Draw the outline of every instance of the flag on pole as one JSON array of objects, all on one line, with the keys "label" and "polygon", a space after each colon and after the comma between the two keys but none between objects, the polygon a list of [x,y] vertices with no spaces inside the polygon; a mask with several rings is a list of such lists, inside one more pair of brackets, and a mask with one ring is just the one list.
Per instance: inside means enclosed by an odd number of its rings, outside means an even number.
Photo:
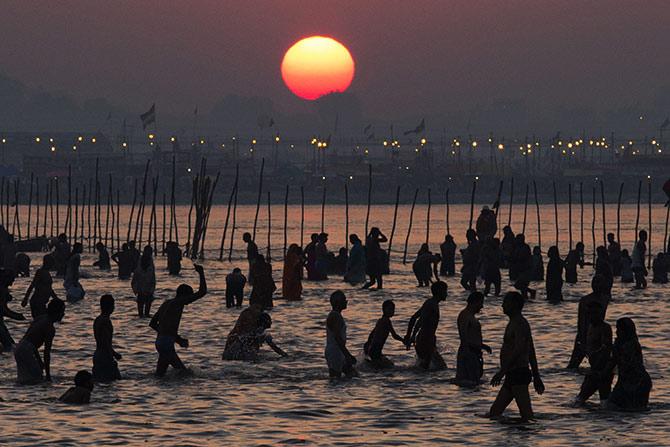
[{"label": "flag on pole", "polygon": [[148,111],[143,114],[139,115],[142,122],[143,128],[143,130],[147,130],[145,129],[151,124],[155,123],[156,119],[155,106],[155,102]]},{"label": "flag on pole", "polygon": [[425,119],[422,119],[422,120],[419,125],[415,128],[410,130],[405,131],[403,135],[416,134],[418,134],[424,131],[425,129]]}]

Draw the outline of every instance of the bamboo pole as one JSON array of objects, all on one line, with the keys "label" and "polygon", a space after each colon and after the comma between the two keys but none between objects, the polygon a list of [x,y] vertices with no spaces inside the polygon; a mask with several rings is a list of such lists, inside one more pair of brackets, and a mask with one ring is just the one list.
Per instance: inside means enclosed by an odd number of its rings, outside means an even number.
[{"label": "bamboo pole", "polygon": [[116,234],[117,238],[116,245],[116,251],[120,251],[122,244],[121,240],[120,223],[121,214],[120,213],[120,190],[118,187],[116,191],[117,195],[117,199],[116,206],[117,210],[116,215],[117,215],[116,222]]},{"label": "bamboo pole", "polygon": [[403,254],[403,264],[406,264],[406,261],[409,241],[411,233],[413,220],[414,210],[416,202],[418,195],[419,190],[418,187],[415,191],[414,197],[410,211],[410,215],[407,235],[406,237],[404,249]]},{"label": "bamboo pole", "polygon": [[[510,195],[509,210],[508,223],[507,225],[511,227],[513,208],[514,188],[514,179],[512,176],[510,183]],[[501,190],[502,188],[502,180],[501,182]],[[500,198],[500,193],[499,196]]]},{"label": "bamboo pole", "polygon": [[624,186],[624,182],[621,182],[618,195],[617,206],[617,225],[616,229],[617,233],[617,241],[620,245],[621,244],[620,223],[621,215],[621,211],[622,195]]},{"label": "bamboo pole", "polygon": [[600,184],[601,199],[602,213],[602,228],[604,247],[607,247],[607,239],[606,234],[607,236],[606,223],[606,209],[604,189],[604,183],[601,179]]},{"label": "bamboo pole", "polygon": [[93,181],[90,177],[89,180],[88,198],[87,205],[87,236],[89,251],[93,250],[92,249],[92,241],[91,237],[92,233],[91,226],[91,215],[92,197],[94,193],[93,186]]},{"label": "bamboo pole", "polygon": [[305,212],[304,190],[304,189],[303,185],[300,187],[301,197],[301,220],[300,235],[300,239],[301,247],[305,248],[304,247],[304,234]]},{"label": "bamboo pole", "polygon": [[648,178],[648,240],[648,268],[651,269],[652,263],[653,254],[652,249],[652,180],[650,176]]},{"label": "bamboo pole", "polygon": [[668,234],[670,215],[670,206],[667,206],[666,209],[665,230],[664,228],[664,242],[662,251],[666,254],[670,252],[670,250],[668,240]]},{"label": "bamboo pole", "polygon": [[447,234],[451,234],[450,229],[450,209],[449,192],[449,188],[447,188],[445,196],[446,204],[446,228]]},{"label": "bamboo pole", "polygon": [[36,176],[35,193],[36,216],[35,229],[35,239],[39,236],[40,214],[39,191],[39,176]]},{"label": "bamboo pole", "polygon": [[322,193],[321,214],[321,233],[324,233],[325,213],[326,193],[326,189],[325,185],[324,185]]},{"label": "bamboo pole", "polygon": [[427,212],[426,233],[426,244],[430,243],[429,242],[430,234],[430,226],[431,206],[431,190],[432,189],[428,188],[428,201]]},{"label": "bamboo pole", "polygon": [[238,189],[239,189],[237,181],[237,175],[234,190],[233,208],[232,219],[231,236],[229,250],[228,261],[231,262],[232,260],[232,254],[234,243],[234,236],[236,225],[236,215],[238,195]]},{"label": "bamboo pole", "polygon": [[82,185],[82,199],[80,209],[80,242],[82,243],[82,247],[83,247],[84,239],[84,217],[86,201],[86,185],[84,182]]},{"label": "bamboo pole", "polygon": [[583,182],[580,182],[580,242],[584,243],[584,209],[583,188]]},{"label": "bamboo pole", "polygon": [[18,177],[15,181],[14,196],[15,211],[14,218],[18,232],[18,240],[21,240],[22,238],[20,219],[20,205],[19,207],[20,199],[20,189],[19,180]]},{"label": "bamboo pole", "polygon": [[8,225],[5,218],[5,210],[4,201],[5,193],[4,195],[5,185],[5,180],[4,176],[3,176],[0,181],[0,224],[6,229],[8,229]]},{"label": "bamboo pole", "polygon": [[236,174],[234,182],[232,187],[230,196],[228,202],[225,222],[220,247],[219,260],[222,262],[225,243],[231,210],[232,201],[236,193],[238,187],[239,173],[239,164],[237,164],[236,169]]},{"label": "bamboo pole", "polygon": [[529,185],[530,184],[526,183],[525,193],[524,206],[523,220],[522,229],[522,234],[526,234],[525,233],[527,218],[527,213],[529,194]]},{"label": "bamboo pole", "polygon": [[539,245],[541,251],[541,232],[540,211],[538,198],[537,191],[537,187],[535,179],[534,181],[533,179],[534,196],[536,207],[537,222],[538,244]]},{"label": "bamboo pole", "polygon": [[476,191],[477,181],[473,181],[473,185],[472,189],[470,205],[470,211],[469,224],[468,229],[472,229],[472,226],[474,214],[474,204]]},{"label": "bamboo pole", "polygon": [[27,230],[26,232],[27,238],[30,238],[32,214],[32,207],[33,189],[34,175],[31,171],[30,182],[29,192],[28,205],[28,209]]},{"label": "bamboo pole", "polygon": [[263,157],[262,159],[259,180],[256,211],[254,221],[252,239],[255,241],[257,225],[261,201],[263,184],[263,177],[265,161]]},{"label": "bamboo pole", "polygon": [[162,200],[162,249],[161,251],[163,255],[165,255],[166,235],[166,221],[167,217],[166,202],[166,195],[165,190],[163,187]]},{"label": "bamboo pole", "polygon": [[642,186],[642,181],[640,180],[638,185],[637,204],[637,208],[635,226],[635,235],[634,240],[637,244],[638,238],[638,234],[640,215],[640,209]]},{"label": "bamboo pole", "polygon": [[400,185],[398,185],[396,191],[396,197],[395,202],[393,219],[391,231],[389,238],[388,246],[388,250],[389,260],[391,253],[393,240],[396,228],[399,203],[400,193]]},{"label": "bamboo pole", "polygon": [[79,234],[78,229],[79,229],[78,225],[79,221],[79,213],[78,215],[79,209],[78,203],[79,201],[79,190],[78,185],[75,189],[74,210],[74,240],[77,241],[78,239]]},{"label": "bamboo pole", "polygon": [[558,248],[559,242],[559,220],[558,216],[557,195],[556,186],[555,182],[556,181],[552,182],[553,192],[554,209],[555,219],[555,240],[556,242],[555,244]]},{"label": "bamboo pole", "polygon": [[285,259],[287,250],[288,238],[287,230],[288,218],[288,206],[289,188],[289,184],[286,184],[285,190],[284,211],[283,239],[283,259]]},{"label": "bamboo pole", "polygon": [[569,218],[568,216],[569,234],[569,249],[568,251],[572,250],[573,244],[572,220],[572,185],[570,182],[568,185],[568,210]]},{"label": "bamboo pole", "polygon": [[48,206],[50,199],[49,200],[50,192],[51,181],[49,178],[49,182],[45,182],[45,198],[44,205],[43,228],[43,234],[46,238],[47,232],[47,224]]},{"label": "bamboo pole", "polygon": [[55,203],[56,205],[56,225],[55,227],[57,234],[60,230],[60,219],[59,206],[60,202],[59,185],[59,177],[56,177],[55,181],[56,199]]},{"label": "bamboo pole", "polygon": [[596,189],[595,184],[592,187],[592,224],[591,228],[592,238],[593,256],[593,260],[594,266],[596,261],[596,239],[595,235],[596,213]]},{"label": "bamboo pole", "polygon": [[349,200],[348,185],[346,180],[344,184],[345,200],[345,229],[344,233],[345,245],[347,252],[349,251]]},{"label": "bamboo pole", "polygon": [[66,212],[66,219],[64,228],[64,232],[70,237],[72,234],[72,184],[71,165],[68,165],[68,176],[67,180],[68,190],[68,200]]},{"label": "bamboo pole", "polygon": [[270,262],[271,260],[271,229],[272,225],[271,220],[271,193],[269,189],[267,192],[267,209],[268,213],[267,232],[267,261]]},{"label": "bamboo pole", "polygon": [[371,207],[372,184],[372,165],[368,163],[368,186],[367,205],[365,225],[365,236],[367,237],[368,233],[369,223],[369,219]]}]

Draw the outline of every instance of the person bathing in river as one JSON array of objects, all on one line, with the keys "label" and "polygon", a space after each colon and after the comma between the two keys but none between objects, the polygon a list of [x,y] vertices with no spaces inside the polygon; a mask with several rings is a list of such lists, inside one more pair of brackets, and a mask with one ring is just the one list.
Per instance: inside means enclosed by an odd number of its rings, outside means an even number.
[{"label": "person bathing in river", "polygon": [[107,249],[102,242],[98,242],[95,247],[98,253],[98,259],[93,265],[104,271],[111,269],[110,257]]},{"label": "person bathing in river", "polygon": [[532,252],[532,274],[531,281],[544,281],[544,264],[540,247],[535,245]]},{"label": "person bathing in river", "polygon": [[111,320],[111,316],[115,308],[115,301],[112,295],[107,294],[100,297],[100,315],[94,320],[93,329],[96,345],[96,349],[93,356],[93,366],[92,370],[94,379],[99,382],[111,382],[121,378],[117,363],[122,357],[113,347],[113,325]]},{"label": "person bathing in river", "polygon": [[587,264],[584,260],[584,244],[581,242],[577,242],[574,249],[570,250],[565,260],[565,281],[569,284],[576,284],[578,280],[577,267],[578,266],[582,269]]},{"label": "person bathing in river", "polygon": [[433,281],[433,275],[435,280],[439,280],[437,266],[441,259],[440,259],[439,255],[433,255],[427,243],[422,244],[412,267],[416,278],[418,282],[418,287],[428,287]]},{"label": "person bathing in river", "polygon": [[343,292],[339,291],[334,291],[330,297],[331,311],[328,316],[326,322],[326,344],[324,353],[327,363],[329,371],[329,375],[331,379],[340,378],[343,374],[347,377],[357,376],[358,374],[355,368],[357,361],[355,357],[350,353],[346,345],[347,341],[347,332],[346,323],[341,313],[347,308],[347,299]]},{"label": "person bathing in river", "polygon": [[258,253],[258,248],[250,233],[246,232],[243,235],[243,240],[247,246],[246,250],[247,252],[247,259],[249,266],[249,272],[247,278],[249,285],[253,285],[253,269],[254,265],[257,260],[259,252]]},{"label": "person bathing in river", "polygon": [[72,252],[67,262],[66,272],[64,280],[64,287],[66,291],[66,298],[68,302],[77,302],[83,299],[85,295],[85,291],[83,287],[79,282],[80,274],[81,253],[83,252],[83,247],[81,243],[78,242],[73,245]]},{"label": "person bathing in river", "polygon": [[265,260],[264,256],[259,254],[253,266],[252,273],[254,280],[249,300],[250,304],[255,303],[259,303],[264,310],[273,308],[273,294],[277,288],[272,275],[272,267],[270,263]]},{"label": "person bathing in river", "polygon": [[364,345],[364,353],[367,359],[375,369],[386,369],[394,367],[393,362],[382,353],[383,348],[390,334],[394,339],[404,343],[404,338],[399,336],[394,329],[391,320],[395,313],[395,303],[391,300],[385,300],[382,306],[383,315],[377,322]]},{"label": "person bathing in river", "polygon": [[577,332],[571,357],[567,367],[569,369],[578,369],[586,354],[587,338],[589,325],[592,320],[591,311],[593,308],[592,303],[597,302],[602,309],[604,319],[610,298],[607,292],[607,279],[601,276],[596,274],[592,279],[591,283],[592,293],[586,295],[579,300],[577,316]]},{"label": "person bathing in river", "polygon": [[348,239],[352,245],[350,251],[347,262],[346,272],[344,276],[344,281],[352,285],[364,283],[366,278],[366,252],[359,237],[355,234],[351,234]]},{"label": "person bathing in river", "polygon": [[[267,332],[273,323],[269,314],[261,312],[258,316],[255,324],[243,332],[238,331],[245,326],[236,324],[226,340],[226,344],[222,358],[225,360],[232,360],[253,361],[257,359],[259,351],[263,344],[266,344],[276,353],[283,357],[288,355],[274,343],[273,339]],[[243,318],[241,314],[239,318]]]},{"label": "person bathing in river", "polygon": [[440,268],[440,275],[445,276],[455,276],[455,254],[457,247],[452,236],[450,234],[446,234],[444,242],[440,246],[441,256],[442,260]]},{"label": "person bathing in river", "polygon": [[502,264],[502,253],[500,249],[500,242],[498,238],[492,238],[483,244],[481,255],[481,270],[485,285],[484,290],[484,296],[487,296],[490,292],[492,284],[493,285],[495,296],[499,296],[501,289],[501,275],[500,268]]},{"label": "person bathing in river", "polygon": [[138,314],[140,318],[146,318],[150,317],[151,306],[154,299],[154,294],[156,286],[156,282],[155,269],[153,259],[153,251],[151,245],[144,246],[143,253],[137,266],[133,274],[131,285],[134,294],[136,295]]},{"label": "person bathing in river", "polygon": [[461,250],[462,259],[461,278],[461,284],[465,290],[476,291],[477,280],[477,276],[479,272],[480,262],[480,245],[476,237],[476,232],[472,229],[468,229],[466,232],[466,237],[468,245],[466,248]]},{"label": "person bathing in river", "polygon": [[226,276],[226,289],[225,293],[226,301],[226,307],[229,308],[236,307],[240,308],[242,306],[244,295],[244,290],[247,280],[239,268],[234,268],[233,271]]},{"label": "person bathing in river", "polygon": [[446,364],[444,360],[437,350],[436,332],[439,324],[440,314],[439,306],[441,302],[446,300],[447,294],[447,283],[439,281],[432,284],[431,289],[432,297],[426,300],[422,306],[411,318],[409,322],[407,332],[404,339],[407,350],[414,344],[417,357],[417,362],[418,366],[425,370],[441,370],[446,369]]},{"label": "person bathing in river", "polygon": [[14,347],[15,343],[8,330],[4,322],[4,316],[18,321],[25,321],[25,317],[21,314],[13,311],[8,307],[8,303],[13,300],[8,288],[14,283],[14,271],[1,269],[0,272],[0,344],[2,344],[2,352],[10,352]]},{"label": "person bathing in river", "polygon": [[483,307],[484,301],[484,295],[479,292],[472,292],[467,299],[467,306],[459,313],[457,321],[460,343],[457,356],[456,384],[465,387],[473,387],[478,386],[483,375],[483,361],[482,350],[491,354],[491,348],[483,342],[480,322],[476,317]]},{"label": "person bathing in river", "polygon": [[497,418],[501,416],[512,400],[515,400],[520,412],[522,421],[528,421],[534,418],[528,387],[532,380],[536,392],[540,395],[544,393],[545,388],[540,376],[530,325],[522,314],[525,299],[519,292],[508,292],[503,299],[503,312],[510,318],[505,330],[502,348],[500,354],[500,369],[491,380],[491,386],[502,386],[488,414],[492,418]]},{"label": "person bathing in river", "polygon": [[68,404],[78,405],[90,403],[91,394],[94,387],[93,377],[90,372],[83,370],[79,370],[75,376],[74,381],[75,386],[68,389],[64,394],[59,397],[59,401]]},{"label": "person bathing in river", "polygon": [[36,271],[20,306],[25,307],[30,301],[30,308],[33,321],[40,316],[46,314],[48,303],[50,298],[58,298],[53,289],[53,280],[50,273],[54,266],[53,256],[48,254],[43,257],[43,266]]},{"label": "person bathing in river", "polygon": [[653,274],[652,281],[653,283],[664,284],[668,284],[668,262],[665,253],[659,252],[653,262],[652,266],[652,270]]},{"label": "person bathing in river", "polygon": [[647,234],[646,230],[639,230],[638,239],[635,244],[632,256],[632,268],[635,278],[635,289],[643,289],[647,287],[647,283],[646,276],[648,273],[645,267],[645,260],[646,248]]},{"label": "person bathing in river", "polygon": [[303,270],[305,261],[300,247],[296,244],[291,244],[288,249],[284,261],[284,265],[282,279],[282,297],[289,301],[296,301],[301,300],[301,296],[303,288],[302,284]]},{"label": "person bathing in river", "polygon": [[634,283],[634,274],[632,268],[632,260],[627,249],[623,249],[621,252],[621,283]]},{"label": "person bathing in river", "polygon": [[615,239],[615,235],[612,233],[608,233],[607,238],[608,244],[607,249],[610,261],[612,268],[613,276],[617,277],[621,276],[621,248],[619,243]]},{"label": "person bathing in river", "polygon": [[182,253],[180,248],[178,244],[174,241],[170,241],[166,243],[165,250],[167,258],[167,267],[169,275],[174,276],[178,276],[181,270]]},{"label": "person bathing in river", "polygon": [[537,291],[529,287],[530,282],[533,270],[532,256],[530,248],[525,242],[525,237],[522,233],[516,235],[515,241],[516,243],[514,254],[510,268],[511,273],[513,269],[517,274],[514,284],[515,288],[520,291],[524,299],[534,299]]},{"label": "person bathing in river", "polygon": [[379,290],[383,288],[383,276],[385,268],[385,262],[386,258],[384,253],[379,244],[387,242],[387,237],[376,227],[372,227],[366,239],[366,243],[365,247],[366,253],[366,272],[369,276],[369,280],[363,287],[363,289],[368,289],[377,283],[377,289]]},{"label": "person bathing in river", "polygon": [[561,302],[563,299],[562,295],[564,262],[560,257],[559,248],[555,246],[551,246],[548,251],[548,255],[549,261],[547,265],[546,278],[545,287],[546,285],[546,297],[549,302],[555,304]]},{"label": "person bathing in river", "polygon": [[184,348],[188,348],[189,342],[179,334],[179,328],[184,307],[200,299],[207,294],[207,285],[203,267],[196,264],[194,267],[199,276],[199,290],[195,293],[192,287],[186,284],[181,284],[177,289],[175,298],[164,301],[151,319],[150,327],[158,333],[155,344],[159,356],[155,374],[158,378],[164,376],[169,366],[182,371],[188,370],[179,357],[175,349],[175,343]]}]

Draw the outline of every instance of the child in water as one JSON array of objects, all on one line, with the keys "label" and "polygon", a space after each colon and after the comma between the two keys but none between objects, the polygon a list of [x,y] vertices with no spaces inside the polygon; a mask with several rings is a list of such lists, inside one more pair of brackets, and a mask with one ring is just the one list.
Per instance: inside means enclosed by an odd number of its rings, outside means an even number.
[{"label": "child in water", "polygon": [[393,362],[381,353],[389,334],[396,340],[404,342],[404,338],[399,336],[395,331],[392,325],[391,319],[395,313],[395,303],[391,300],[385,300],[382,306],[383,315],[377,322],[373,330],[370,334],[367,341],[364,345],[364,352],[366,357],[375,369],[385,369],[393,367]]},{"label": "child in water", "polygon": [[544,265],[540,247],[536,245],[533,249],[532,258],[533,269],[532,276],[532,281],[544,281]]},{"label": "child in water", "polygon": [[241,308],[244,296],[244,290],[247,280],[245,276],[242,273],[240,268],[234,268],[232,272],[226,276],[226,290],[225,294],[226,298],[226,307],[229,308],[236,306]]},{"label": "child in water", "polygon": [[659,252],[653,262],[652,266],[653,276],[652,281],[653,283],[664,284],[668,284],[668,267],[665,255],[661,252]]},{"label": "child in water", "polygon": [[59,399],[61,402],[69,404],[86,404],[90,403],[90,399],[91,393],[94,387],[93,376],[87,371],[81,370],[75,375],[74,382],[75,386],[68,389]]},{"label": "child in water", "polygon": [[612,357],[612,331],[610,325],[604,321],[605,313],[605,308],[598,301],[593,301],[589,303],[589,310],[591,320],[587,331],[586,342],[584,349],[589,361],[591,368],[590,373],[585,376],[580,392],[576,400],[575,406],[582,405],[598,390],[601,402],[605,402],[608,398],[610,394],[613,377],[611,370],[607,369]]},{"label": "child in water", "polygon": [[621,283],[634,283],[634,274],[632,270],[632,260],[627,249],[621,250]]}]

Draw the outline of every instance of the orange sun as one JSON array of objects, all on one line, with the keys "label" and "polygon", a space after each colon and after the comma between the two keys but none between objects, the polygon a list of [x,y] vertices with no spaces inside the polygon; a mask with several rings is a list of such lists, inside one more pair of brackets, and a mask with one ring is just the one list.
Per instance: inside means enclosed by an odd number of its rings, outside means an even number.
[{"label": "orange sun", "polygon": [[355,68],[354,60],[346,47],[337,41],[329,37],[313,36],[301,40],[294,44],[285,54],[281,66],[282,78],[289,89],[298,97],[308,100],[314,100],[333,92],[345,92],[353,80]]}]

